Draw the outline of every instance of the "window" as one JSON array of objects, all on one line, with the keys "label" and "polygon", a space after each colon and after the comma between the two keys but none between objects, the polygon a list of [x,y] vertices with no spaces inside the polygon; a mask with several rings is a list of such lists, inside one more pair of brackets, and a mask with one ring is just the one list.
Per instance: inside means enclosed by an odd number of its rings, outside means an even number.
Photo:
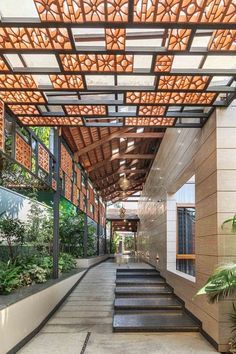
[{"label": "window", "polygon": [[177,270],[188,274],[194,276],[195,274],[195,207],[191,206],[178,205],[177,208],[177,232],[178,236],[177,245],[176,266]]}]

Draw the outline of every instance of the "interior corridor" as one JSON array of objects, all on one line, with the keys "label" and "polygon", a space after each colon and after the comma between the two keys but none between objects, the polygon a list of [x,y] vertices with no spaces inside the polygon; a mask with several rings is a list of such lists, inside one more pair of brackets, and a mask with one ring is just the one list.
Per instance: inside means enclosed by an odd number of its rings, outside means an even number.
[{"label": "interior corridor", "polygon": [[[134,268],[138,266],[134,261],[127,262],[124,258],[121,265],[111,260],[102,263],[97,266],[90,269],[86,275],[74,290],[61,307],[38,334],[25,346],[17,353],[26,354],[30,353],[35,354],[63,354],[118,354],[122,353],[131,354],[165,354],[175,353],[188,354],[208,354],[216,352],[208,342],[198,333],[112,333],[112,326],[114,294],[116,272],[117,268],[130,267]],[[137,263],[139,268],[148,268],[149,266],[144,263]]]}]

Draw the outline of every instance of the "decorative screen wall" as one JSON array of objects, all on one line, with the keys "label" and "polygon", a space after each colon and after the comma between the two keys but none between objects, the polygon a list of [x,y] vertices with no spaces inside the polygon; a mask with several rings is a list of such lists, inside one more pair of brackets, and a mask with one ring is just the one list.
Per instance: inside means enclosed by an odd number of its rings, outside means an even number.
[{"label": "decorative screen wall", "polygon": [[[11,18],[0,3],[1,18],[0,23],[0,97],[24,125],[113,126],[202,126],[216,107],[229,105],[235,97],[235,69],[234,65],[236,54],[236,5],[235,0],[196,0],[190,1],[144,0],[93,0],[89,1],[69,0],[28,0],[24,8],[25,18],[20,17],[16,8],[12,10]],[[149,108],[146,115],[146,104]],[[15,54],[13,58],[7,54]],[[150,108],[155,104],[155,109]]]},{"label": "decorative screen wall", "polygon": [[5,123],[4,118],[4,105],[3,101],[0,100],[0,150],[4,150],[4,143],[5,139],[4,130]]}]

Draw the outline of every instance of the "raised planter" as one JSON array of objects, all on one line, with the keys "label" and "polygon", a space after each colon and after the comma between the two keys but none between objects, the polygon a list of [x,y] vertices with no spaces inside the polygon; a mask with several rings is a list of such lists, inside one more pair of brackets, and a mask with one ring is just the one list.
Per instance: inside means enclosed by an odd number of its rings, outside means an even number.
[{"label": "raised planter", "polygon": [[77,259],[77,267],[80,268],[87,268],[95,265],[109,258],[111,256],[107,255],[100,255],[102,256],[97,256],[85,258]]}]

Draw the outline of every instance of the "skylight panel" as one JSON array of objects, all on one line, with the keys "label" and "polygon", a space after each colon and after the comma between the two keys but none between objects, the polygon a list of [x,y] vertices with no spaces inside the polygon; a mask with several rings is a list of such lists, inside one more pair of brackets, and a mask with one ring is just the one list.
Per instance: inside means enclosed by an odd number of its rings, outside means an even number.
[{"label": "skylight panel", "polygon": [[0,12],[2,19],[13,18],[14,18],[14,22],[17,22],[17,18],[18,18],[22,20],[22,18],[29,18],[35,20],[39,20],[38,12],[37,11],[34,2],[31,0],[20,0],[20,4],[19,1],[13,0],[1,0],[0,5]]},{"label": "skylight panel", "polygon": [[134,69],[151,69],[152,59],[152,55],[134,55]]},{"label": "skylight panel", "polygon": [[87,84],[87,86],[114,86],[114,76],[112,75],[85,75],[86,80]]},{"label": "skylight panel", "polygon": [[203,56],[193,55],[187,55],[189,56],[183,55],[175,55],[174,58],[172,66],[172,69],[197,69],[199,66],[201,62]]},{"label": "skylight panel", "polygon": [[236,68],[236,63],[235,56],[222,55],[218,56],[212,55],[214,56],[207,56],[206,60],[203,67],[205,69],[232,69]]},{"label": "skylight panel", "polygon": [[137,75],[138,76],[132,75],[118,75],[118,86],[147,86],[151,87],[155,85],[154,84],[155,76],[151,76]]},{"label": "skylight panel", "polygon": [[35,54],[23,54],[22,56],[27,66],[27,67],[34,68],[58,68],[59,70],[59,66],[55,55],[53,54],[39,54],[41,55]]}]

